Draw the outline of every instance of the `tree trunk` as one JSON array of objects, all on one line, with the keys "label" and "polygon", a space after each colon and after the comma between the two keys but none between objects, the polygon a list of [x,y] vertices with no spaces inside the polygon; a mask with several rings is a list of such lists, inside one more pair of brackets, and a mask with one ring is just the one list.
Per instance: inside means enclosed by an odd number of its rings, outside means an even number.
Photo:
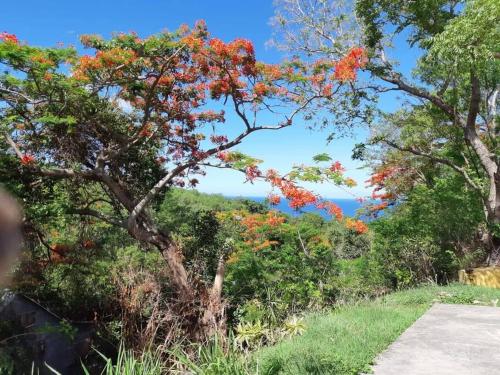
[{"label": "tree trunk", "polygon": [[189,304],[195,302],[196,291],[193,284],[189,282],[188,274],[183,264],[182,255],[177,246],[170,240],[161,249],[162,255],[168,265],[169,271],[170,281],[175,290],[177,297],[182,303]]},{"label": "tree trunk", "polygon": [[213,284],[209,296],[207,305],[201,320],[202,328],[202,333],[204,337],[211,337],[217,334],[222,340],[225,336],[226,327],[225,310],[225,305],[222,300],[222,289],[225,271],[225,255],[222,255],[219,260],[217,269]]},{"label": "tree trunk", "polygon": [[[152,235],[139,229],[141,233],[136,236],[155,246],[159,249],[166,263],[168,269],[170,284],[174,293],[174,302],[172,306],[175,314],[181,319],[183,327],[190,340],[201,342],[205,341],[217,333],[222,339],[225,335],[225,322],[224,305],[222,301],[222,287],[225,269],[225,257],[220,258],[213,285],[210,290],[200,281],[190,277],[183,263],[183,256],[179,248],[169,236],[158,232]],[[137,227],[130,233],[138,233]]]},{"label": "tree trunk", "polygon": [[500,266],[500,239],[498,236],[492,235],[490,239],[489,248],[489,255],[487,260],[487,264],[490,266],[496,266],[496,267]]},{"label": "tree trunk", "polygon": [[171,304],[173,311],[181,321],[184,329],[189,339],[199,341],[205,340],[216,331],[222,333],[220,327],[224,326],[225,319],[223,311],[224,307],[220,300],[224,270],[224,266],[220,264],[211,293],[201,281],[189,277],[183,262],[183,255],[175,242],[168,233],[163,232],[157,228],[150,216],[145,211],[137,212],[133,201],[121,186],[106,176],[102,174],[103,181],[113,192],[130,213],[127,223],[127,229],[130,235],[137,240],[152,245],[158,249],[165,261],[170,278],[170,283],[174,297]]},{"label": "tree trunk", "polygon": [[170,240],[168,244],[162,249],[162,254],[168,266],[171,284],[177,297],[177,301],[174,305],[177,313],[185,323],[185,327],[192,340],[199,342],[203,342],[217,334],[222,340],[225,335],[225,307],[222,301],[222,287],[225,269],[225,259],[220,259],[212,288],[209,291],[206,286],[198,280],[190,280],[187,272],[183,264],[182,255],[176,245]]},{"label": "tree trunk", "polygon": [[500,266],[500,187],[500,173],[495,173],[494,178],[490,178],[490,185],[489,194],[485,204],[487,226],[487,233],[484,234],[482,241],[488,253],[487,254],[486,264],[489,266]]},{"label": "tree trunk", "polygon": [[486,217],[488,228],[488,232],[485,244],[488,251],[487,264],[491,266],[496,265],[500,265],[500,240],[498,231],[500,230],[500,172],[498,159],[494,152],[490,151],[477,132],[477,126],[476,121],[480,108],[481,92],[479,80],[473,72],[471,72],[471,95],[468,114],[465,124],[463,122],[465,140],[473,149],[478,157],[482,167],[486,173],[489,185],[488,194],[484,204],[486,211]]}]

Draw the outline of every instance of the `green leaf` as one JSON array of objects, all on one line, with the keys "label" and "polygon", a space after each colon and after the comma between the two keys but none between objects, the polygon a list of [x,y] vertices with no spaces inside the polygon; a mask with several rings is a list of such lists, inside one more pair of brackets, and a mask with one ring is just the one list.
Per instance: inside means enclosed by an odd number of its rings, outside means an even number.
[{"label": "green leaf", "polygon": [[54,124],[52,125],[66,124],[70,126],[76,124],[76,120],[73,116],[61,117],[55,116],[51,114],[48,115],[44,116],[43,116],[36,119],[36,121],[45,124]]},{"label": "green leaf", "polygon": [[313,158],[314,161],[317,162],[325,162],[330,161],[333,159],[326,153],[320,153],[322,154],[315,155]]}]

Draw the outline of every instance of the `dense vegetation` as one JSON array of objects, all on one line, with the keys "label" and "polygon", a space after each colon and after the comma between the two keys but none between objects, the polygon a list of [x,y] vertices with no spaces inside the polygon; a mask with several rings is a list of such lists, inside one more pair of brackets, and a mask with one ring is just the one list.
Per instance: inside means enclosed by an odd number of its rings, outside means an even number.
[{"label": "dense vegetation", "polygon": [[[455,279],[458,269],[500,262],[500,216],[499,127],[497,111],[500,37],[492,25],[500,24],[500,9],[497,1],[407,1],[361,0],[352,2],[280,0],[276,6],[276,43],[296,56],[280,65],[257,62],[251,41],[237,39],[227,43],[211,36],[204,23],[142,39],[133,33],[118,34],[107,40],[97,36],[83,36],[82,43],[94,52],[80,56],[74,48],[31,47],[12,34],[0,33],[0,184],[23,205],[24,249],[8,287],[29,297],[63,318],[60,331],[70,337],[77,322],[92,325],[94,349],[82,360],[88,372],[161,374],[189,369],[199,374],[294,373],[359,373],[435,300],[470,303],[477,299],[487,303],[499,293],[476,288],[431,286],[404,292],[393,292],[427,283],[446,284]],[[326,154],[316,155],[312,165],[295,166],[288,172],[258,169],[261,161],[234,149],[252,133],[294,126],[300,119],[331,131],[329,139],[360,125],[369,127],[371,136],[353,150],[353,158],[363,161],[372,172],[367,182],[374,192],[356,218],[344,217],[338,206],[304,188],[302,182],[328,183],[348,189],[357,183],[346,176],[344,167]],[[265,180],[272,191],[266,204],[199,193],[193,189],[210,167],[241,170],[249,181]],[[29,348],[23,347],[17,326],[0,325],[0,370],[8,375],[31,371]],[[411,79],[403,75],[386,52],[394,40],[418,49],[419,59]],[[283,198],[297,211],[310,204],[332,216],[329,221],[312,213],[293,218],[272,209]],[[405,97],[397,111],[385,112],[377,103],[394,91]],[[227,111],[233,111],[241,129],[223,130]],[[263,112],[271,112],[274,124],[258,122]],[[330,336],[338,337],[335,346],[329,345]]]},{"label": "dense vegetation", "polygon": [[[173,229],[188,264],[203,277],[212,278],[218,264],[209,263],[213,254],[229,241],[234,250],[228,259],[224,291],[226,312],[229,326],[235,341],[235,351],[248,352],[320,326],[312,323],[310,317],[303,322],[301,316],[305,311],[318,311],[382,295],[391,290],[409,287],[424,281],[444,281],[455,278],[457,269],[465,260],[456,256],[462,263],[455,261],[449,249],[430,246],[440,238],[442,228],[435,234],[430,230],[428,220],[418,220],[418,209],[424,209],[417,196],[396,208],[396,212],[371,223],[372,231],[361,235],[334,220],[326,221],[315,213],[293,218],[271,211],[264,205],[249,201],[202,194],[192,190],[175,189],[168,192],[155,214],[163,224]],[[168,307],[171,290],[168,277],[163,271],[161,255],[145,251],[134,241],[125,242],[122,234],[111,225],[90,226],[86,223],[61,224],[62,216],[55,227],[47,224],[43,229],[52,234],[54,243],[47,247],[37,239],[33,241],[31,251],[25,254],[14,276],[13,287],[69,321],[95,320],[98,338],[95,343],[97,349],[113,357],[111,343],[141,352],[160,345],[174,349],[179,343],[178,320]],[[375,347],[379,349],[426,309],[423,305],[417,309],[413,306],[406,307],[409,315]],[[385,318],[399,314],[392,306],[384,307]],[[26,358],[15,358],[20,353],[8,351],[9,356],[19,364]],[[190,348],[186,341],[178,350],[183,353]],[[372,308],[365,314],[377,317]],[[348,310],[338,314],[356,315]],[[100,362],[99,357],[91,356],[90,360]],[[360,354],[364,365],[368,358]],[[241,361],[239,354],[235,354],[237,363]]]},{"label": "dense vegetation", "polygon": [[[362,256],[370,250],[368,234],[359,235],[354,229],[347,229],[336,221],[326,221],[319,216],[310,214],[295,218],[287,217],[252,201],[226,199],[220,196],[200,194],[195,191],[176,189],[168,192],[155,215],[163,225],[174,228],[177,243],[182,247],[186,263],[203,278],[212,279],[218,265],[213,263],[213,255],[229,242],[233,251],[228,259],[223,293],[229,322],[234,327],[251,330],[254,324],[277,328],[293,314],[330,305],[341,299],[350,299],[375,293],[385,285],[370,280],[369,261]],[[53,242],[44,244],[37,239],[33,239],[31,251],[25,254],[14,277],[13,284],[17,290],[34,299],[64,318],[74,321],[96,320],[98,331],[103,340],[118,343],[122,340],[127,347],[142,350],[155,343],[177,344],[178,319],[168,307],[171,289],[168,277],[163,271],[161,255],[143,250],[141,245],[133,241],[125,241],[122,232],[107,224],[96,227],[94,223],[61,224],[65,217],[60,217],[55,227],[47,224],[42,228],[50,234]]]}]

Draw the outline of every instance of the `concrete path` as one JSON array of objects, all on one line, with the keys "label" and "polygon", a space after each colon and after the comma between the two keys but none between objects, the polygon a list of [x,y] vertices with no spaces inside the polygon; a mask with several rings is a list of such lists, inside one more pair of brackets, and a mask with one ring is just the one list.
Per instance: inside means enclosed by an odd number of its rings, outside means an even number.
[{"label": "concrete path", "polygon": [[481,306],[435,304],[419,319],[409,328],[384,352],[376,360],[373,369],[375,375],[491,375],[500,374],[500,308]]}]

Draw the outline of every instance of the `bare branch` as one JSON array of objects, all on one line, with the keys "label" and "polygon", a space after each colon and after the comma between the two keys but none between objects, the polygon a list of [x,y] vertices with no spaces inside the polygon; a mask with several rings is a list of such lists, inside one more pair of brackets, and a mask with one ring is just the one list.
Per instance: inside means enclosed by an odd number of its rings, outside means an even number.
[{"label": "bare branch", "polygon": [[399,89],[410,94],[422,99],[429,101],[445,112],[448,117],[453,120],[457,120],[457,117],[453,107],[447,103],[441,98],[437,96],[432,94],[425,90],[411,85],[402,80],[400,73],[391,72],[388,74],[379,76],[383,81],[394,84]]},{"label": "bare branch", "polygon": [[4,133],[4,135],[8,144],[9,144],[19,159],[21,159],[23,158],[23,154],[20,150],[16,143],[13,140],[8,133]]}]

